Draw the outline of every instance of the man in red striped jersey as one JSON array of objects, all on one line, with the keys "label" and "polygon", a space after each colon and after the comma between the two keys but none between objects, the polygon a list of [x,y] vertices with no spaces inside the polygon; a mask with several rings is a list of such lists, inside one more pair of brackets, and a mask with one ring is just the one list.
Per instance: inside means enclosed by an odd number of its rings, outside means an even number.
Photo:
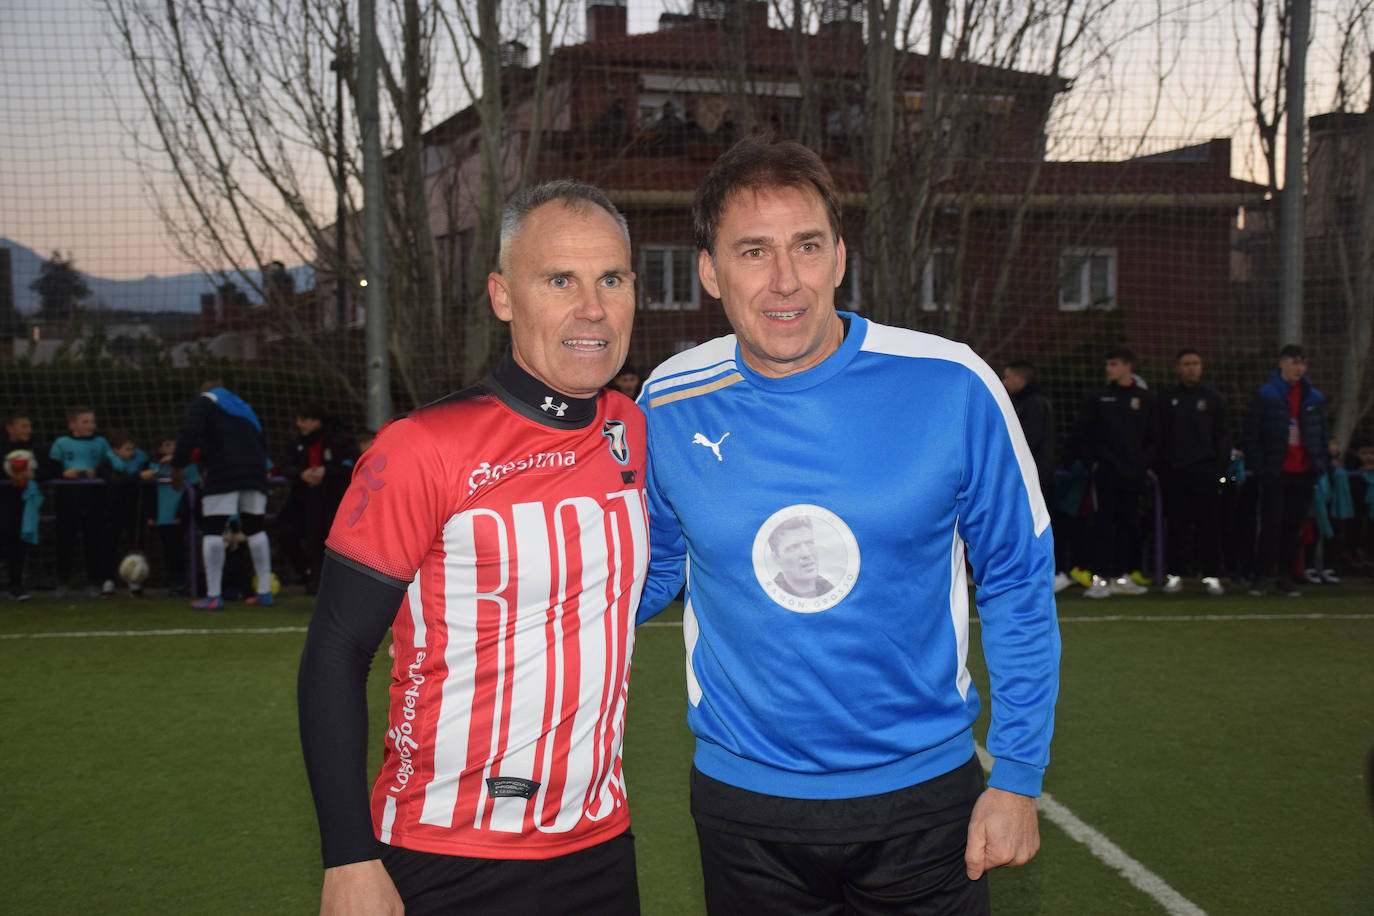
[{"label": "man in red striped jersey", "polygon": [[[388,424],[359,462],[330,532],[317,605],[303,652],[298,685],[302,742],[320,824],[325,872],[321,913],[638,913],[638,894],[620,757],[634,618],[647,568],[644,423],[640,410],[622,394],[602,389],[625,359],[635,306],[626,222],[600,190],[563,180],[517,193],[502,216],[500,270],[487,280],[494,312],[511,327],[511,347],[496,370],[481,382]],[[383,763],[368,800],[365,786],[367,666],[390,626],[395,650]]]}]

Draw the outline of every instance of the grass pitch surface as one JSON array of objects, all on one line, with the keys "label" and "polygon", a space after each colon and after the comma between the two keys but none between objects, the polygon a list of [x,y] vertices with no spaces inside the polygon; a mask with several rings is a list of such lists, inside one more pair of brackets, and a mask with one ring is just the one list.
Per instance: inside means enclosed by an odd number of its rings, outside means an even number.
[{"label": "grass pitch surface", "polygon": [[[1025,914],[1367,914],[1374,910],[1374,842],[1366,765],[1374,740],[1374,587],[1348,583],[1309,589],[1303,599],[1151,595],[1092,602],[1069,590],[1060,599],[1064,651],[1058,721],[1046,792],[1177,896],[1162,904],[1055,824],[1042,818],[1042,852],[1030,866],[991,875],[998,916]],[[192,613],[182,600],[51,601],[39,596],[27,603],[0,602],[0,700],[7,742],[0,763],[7,854],[0,859],[0,910],[17,914],[310,913],[318,908],[318,842],[296,736],[294,678],[311,602],[288,595],[272,610],[233,605],[223,614]],[[692,743],[684,725],[682,630],[668,614],[638,632],[625,756],[645,914],[701,914],[700,874],[685,792]],[[384,663],[372,679],[373,723],[380,723],[386,675]],[[970,663],[984,695],[981,663]]]}]

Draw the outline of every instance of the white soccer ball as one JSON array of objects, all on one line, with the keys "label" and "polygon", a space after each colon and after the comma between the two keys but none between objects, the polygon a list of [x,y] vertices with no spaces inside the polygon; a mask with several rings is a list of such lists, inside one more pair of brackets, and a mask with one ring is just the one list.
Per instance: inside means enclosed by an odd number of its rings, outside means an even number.
[{"label": "white soccer ball", "polygon": [[150,568],[146,557],[141,553],[130,553],[123,558],[118,567],[118,573],[121,579],[131,586],[139,585],[146,580],[150,572]]},{"label": "white soccer ball", "polygon": [[3,464],[3,469],[6,476],[13,477],[17,470],[28,470],[33,471],[37,469],[37,460],[35,455],[32,451],[25,449],[15,449],[6,454]]}]

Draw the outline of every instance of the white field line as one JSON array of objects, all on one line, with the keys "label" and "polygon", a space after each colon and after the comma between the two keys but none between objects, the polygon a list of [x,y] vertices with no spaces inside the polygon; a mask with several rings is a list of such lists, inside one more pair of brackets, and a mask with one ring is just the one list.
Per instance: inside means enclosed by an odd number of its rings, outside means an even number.
[{"label": "white field line", "polygon": [[243,627],[209,628],[188,628],[145,630],[80,631],[24,633],[0,633],[1,640],[75,638],[139,637],[148,636],[222,635],[306,633],[306,626],[284,626],[255,628]]},{"label": "white field line", "polygon": [[[1171,916],[1206,916],[1206,912],[1176,891],[1161,878],[1128,854],[1104,835],[1078,818],[1072,811],[1054,799],[1046,792],[1037,799],[1037,807],[1042,814],[1075,841],[1085,846],[1098,859],[1121,874],[1129,883],[1153,899]],[[980,743],[975,749],[986,772],[992,768],[992,758]]]},{"label": "white field line", "polygon": [[[24,633],[0,633],[0,640],[79,638],[125,638],[145,636],[225,635],[306,633],[306,626],[269,627],[180,628],[145,630],[71,631]],[[1374,620],[1374,614],[1335,614],[1312,613],[1304,614],[1179,615],[1175,616],[1151,615],[1116,615],[1085,617],[1059,617],[1059,623],[1168,622],[1229,622],[1275,620]],[[644,628],[681,628],[681,621],[663,621],[651,620],[638,626]],[[978,617],[971,617],[971,623],[979,623]]]}]

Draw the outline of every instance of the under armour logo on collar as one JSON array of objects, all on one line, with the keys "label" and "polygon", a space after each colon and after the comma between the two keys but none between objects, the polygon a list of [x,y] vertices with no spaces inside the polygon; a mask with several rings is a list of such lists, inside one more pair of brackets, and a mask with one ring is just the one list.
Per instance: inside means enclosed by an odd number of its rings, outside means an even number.
[{"label": "under armour logo on collar", "polygon": [[546,412],[552,411],[555,417],[563,417],[568,407],[567,403],[554,404],[552,396],[545,396],[541,409]]}]

